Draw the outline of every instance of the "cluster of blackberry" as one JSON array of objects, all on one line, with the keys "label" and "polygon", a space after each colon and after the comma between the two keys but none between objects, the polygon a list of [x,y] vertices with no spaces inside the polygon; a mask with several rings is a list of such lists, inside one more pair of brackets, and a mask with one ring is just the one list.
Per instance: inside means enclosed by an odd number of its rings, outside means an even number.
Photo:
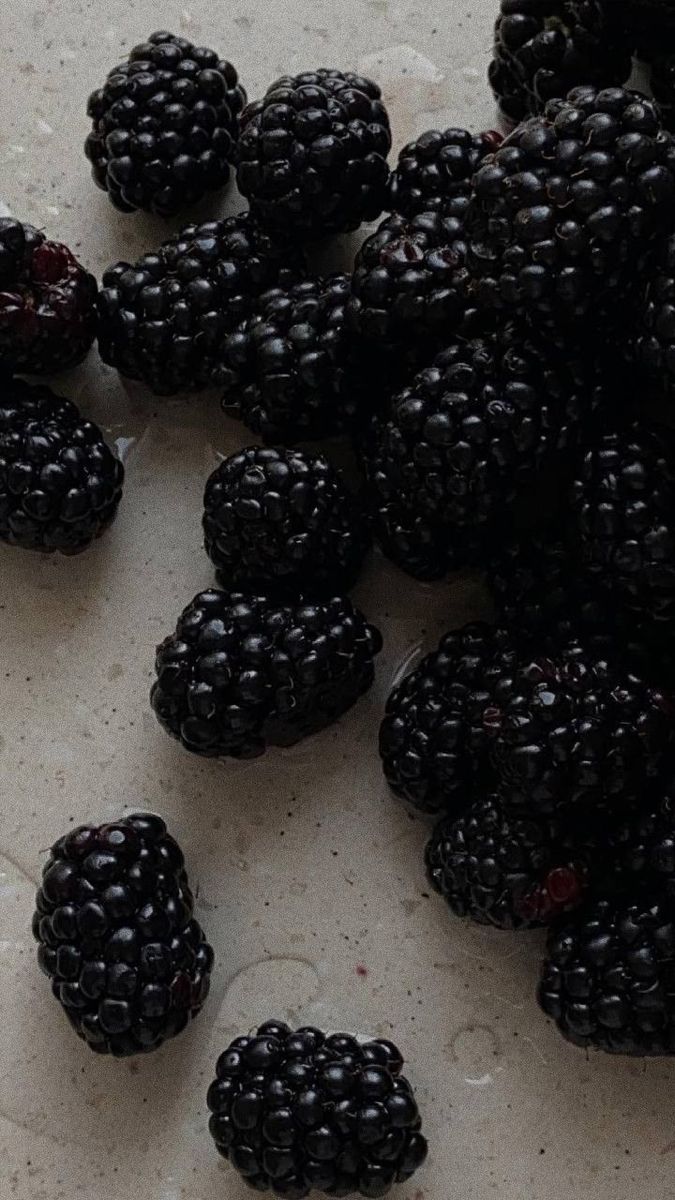
[{"label": "cluster of blackberry", "polygon": [[[336,720],[371,686],[381,636],[348,597],[374,536],[387,556],[413,577],[432,581],[463,565],[484,571],[498,620],[453,631],[390,695],[379,739],[385,775],[394,793],[438,820],[425,855],[431,881],[455,913],[503,928],[552,927],[539,998],[564,1035],[579,1044],[632,1054],[674,1053],[675,741],[675,443],[667,425],[668,401],[675,399],[675,92],[675,20],[660,0],[502,0],[489,79],[513,132],[429,131],[404,148],[390,171],[391,130],[378,86],[359,75],[324,69],[281,78],[249,106],[234,67],[215,52],[161,31],[133,49],[88,102],[93,128],[86,145],[95,180],[120,210],[172,215],[236,178],[250,211],[186,227],[137,261],[113,264],[98,287],[68,249],[13,218],[0,221],[0,538],[29,549],[80,551],[112,521],[121,495],[123,468],[74,405],[14,374],[48,374],[80,361],[97,335],[102,360],[160,396],[218,388],[225,408],[263,439],[221,462],[205,485],[204,544],[222,587],[197,594],[158,651],[151,703],[162,726],[193,754],[242,758],[291,744]],[[34,925],[41,965],[74,1028],[96,1051],[120,1055],[150,1050],[180,1031],[206,1000],[213,955],[196,920],[181,853],[160,819],[139,813],[114,824],[77,828],[53,845],[38,895]],[[380,1196],[412,1174],[427,1154],[417,1107],[395,1046],[269,1022],[222,1054],[208,1098],[215,1144],[253,1188],[299,1199],[315,1187],[332,1196]],[[309,276],[308,244],[382,217],[347,275]],[[339,435],[350,437],[362,474],[354,491],[326,458],[296,443]],[[625,87],[635,52],[650,64],[653,99]]]}]

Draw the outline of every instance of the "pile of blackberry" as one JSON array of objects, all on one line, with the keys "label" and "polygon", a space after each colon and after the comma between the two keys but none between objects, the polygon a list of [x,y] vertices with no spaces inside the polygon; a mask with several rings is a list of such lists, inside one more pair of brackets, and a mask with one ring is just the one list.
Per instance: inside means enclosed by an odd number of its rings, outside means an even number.
[{"label": "pile of blackberry", "polygon": [[[124,473],[99,431],[69,400],[16,376],[51,373],[78,363],[97,336],[102,361],[159,397],[209,390],[262,441],[223,458],[205,483],[203,541],[220,586],[199,591],[157,649],[150,703],[164,731],[195,756],[248,760],[318,733],[347,713],[371,687],[383,637],[350,597],[373,539],[402,571],[428,583],[462,567],[481,574],[496,620],[452,629],[389,695],[378,739],[384,774],[395,795],[436,821],[425,853],[429,880],[454,914],[503,930],[550,929],[538,1000],[564,1036],[577,1044],[626,1054],[675,1054],[675,435],[675,135],[675,18],[661,0],[501,0],[489,79],[511,133],[428,130],[404,147],[390,169],[391,122],[376,82],[329,67],[281,78],[249,105],[232,64],[166,31],[138,45],[89,100],[93,128],[85,146],[96,181],[119,209],[174,216],[226,184],[232,167],[250,209],[235,216],[190,221],[134,262],[120,261],[104,272],[101,290],[68,248],[15,218],[0,219],[0,539],[29,549],[75,553],[114,520]],[[151,1050],[181,1030],[206,1000],[213,954],[196,920],[181,852],[159,817],[137,813],[112,824],[80,826],[55,842],[46,864],[33,918],[40,965],[76,1031],[98,1052],[123,1055]],[[220,1058],[208,1100],[215,1145],[253,1189],[301,1199],[316,1187],[331,1196],[380,1196],[411,1176],[427,1155],[417,1106],[395,1045],[270,1022],[233,1042]],[[313,275],[308,245],[378,220],[347,271]],[[340,436],[352,460],[344,474],[309,442]],[[649,66],[650,96],[625,87],[635,54]]]}]

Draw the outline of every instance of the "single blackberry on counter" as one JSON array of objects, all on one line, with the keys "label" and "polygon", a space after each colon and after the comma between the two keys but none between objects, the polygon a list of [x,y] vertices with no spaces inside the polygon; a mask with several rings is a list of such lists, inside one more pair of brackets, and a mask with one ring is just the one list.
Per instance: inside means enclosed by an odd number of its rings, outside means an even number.
[{"label": "single blackberry on counter", "polygon": [[[516,501],[534,487],[537,475],[554,464],[559,452],[575,440],[581,412],[593,412],[594,389],[571,361],[566,363],[551,347],[518,326],[508,325],[497,332],[468,340],[456,336],[428,369],[421,371],[410,385],[393,399],[387,420],[381,422],[365,452],[372,511],[386,515],[390,504],[441,531],[450,547],[468,536],[489,541],[496,522],[507,527]],[[446,551],[437,556],[442,565]]]},{"label": "single blackberry on counter", "polygon": [[304,261],[297,251],[287,246],[281,247],[260,231],[247,213],[199,225],[189,225],[154,251],[144,255],[134,264],[119,262],[105,272],[100,297],[99,349],[103,360],[117,369],[123,376],[145,383],[155,394],[164,395],[218,385],[228,377],[223,352],[228,335],[253,313],[259,297],[271,287],[291,285],[303,273]]},{"label": "single blackberry on counter", "polygon": [[673,960],[675,956],[675,909],[672,898],[657,890],[644,889],[633,884],[622,896],[599,896],[552,931],[538,991],[539,1003],[566,1039],[581,1047],[592,1047],[612,1053],[641,1056],[675,1054],[675,998],[673,990]]},{"label": "single blackberry on counter", "polygon": [[249,200],[252,213],[266,229],[286,237],[306,240],[355,229],[365,221],[374,221],[384,209],[389,172],[387,158],[391,145],[389,118],[381,99],[381,91],[375,83],[356,74],[322,69],[293,76],[284,76],[271,85],[263,99],[249,105],[241,116],[241,129],[237,150],[237,181],[240,192]]},{"label": "single blackberry on counter", "polygon": [[334,722],[370,688],[374,677],[374,658],[381,648],[381,635],[345,597],[335,597],[320,603],[301,602],[285,605],[264,596],[212,590],[198,594],[180,615],[175,632],[158,647],[156,661],[157,678],[151,693],[151,704],[163,728],[192,752],[211,757],[251,758],[263,754],[269,745],[288,746]]},{"label": "single blackberry on counter", "polygon": [[74,403],[55,394],[44,386],[34,386],[17,379],[0,379],[0,539],[26,549],[73,554],[84,550],[114,519],[122,493],[124,467],[105,442],[98,426],[83,417]]},{"label": "single blackberry on counter", "polygon": [[238,130],[238,117],[247,99],[232,63],[222,60],[214,50],[195,46],[185,39],[164,31],[155,33],[131,50],[127,60],[111,69],[103,86],[90,96],[87,111],[93,127],[85,142],[85,152],[91,163],[93,180],[108,193],[115,207],[125,212],[141,209],[166,217],[174,215],[210,192],[224,188],[228,182]]},{"label": "single blackberry on counter", "polygon": [[473,802],[464,815],[444,817],[435,829],[426,849],[425,859],[430,882],[457,916],[508,930],[530,928],[550,923],[554,915],[580,903],[584,882],[582,874],[561,855],[561,832],[554,822],[507,810],[498,795],[488,795]]},{"label": "single blackberry on counter", "polygon": [[296,450],[248,447],[227,458],[211,475],[205,488],[203,524],[206,550],[217,568],[219,581],[228,589],[259,590],[280,594],[313,597],[349,590],[356,581],[369,543],[369,533],[351,496],[327,458],[306,455]]},{"label": "single blackberry on counter", "polygon": [[388,361],[409,363],[418,366],[443,345],[461,325],[468,307],[466,257],[462,218],[425,211],[410,219],[399,215],[389,216],[365,242],[357,255],[352,281],[352,295],[346,310],[347,327],[351,335],[362,343],[365,355],[376,353],[386,367]]},{"label": "single blackberry on counter", "polygon": [[180,1032],[201,1009],[208,994],[213,952],[193,914],[193,899],[187,880],[182,852],[159,816],[137,813],[110,824],[75,827],[56,842],[45,865],[37,897],[32,931],[39,944],[38,962],[74,1029],[95,1052],[123,1056],[149,1052]]},{"label": "single blackberry on counter", "polygon": [[85,270],[65,245],[47,240],[43,233],[10,217],[0,217],[0,370],[12,373],[51,374],[74,365],[86,355],[96,335],[97,315],[96,308],[97,286],[94,277]]},{"label": "single blackberry on counter", "polygon": [[392,211],[409,219],[426,212],[437,211],[444,216],[461,220],[466,212],[473,175],[485,156],[496,149],[502,140],[501,135],[493,130],[475,135],[461,128],[449,128],[444,131],[434,130],[427,131],[400,150],[397,167],[391,173],[389,187],[389,205]]},{"label": "single blackberry on counter", "polygon": [[403,1060],[398,1048],[386,1040],[362,1041],[348,1034],[326,1034],[308,1027],[292,1031],[284,1022],[268,1021],[248,1036],[237,1037],[218,1059],[215,1079],[209,1088],[207,1100],[211,1113],[209,1128],[219,1153],[231,1163],[252,1189],[300,1200],[316,1190],[338,1198],[356,1193],[368,1197],[383,1197],[394,1184],[409,1180],[427,1156],[427,1143],[421,1131],[421,1120],[411,1085],[402,1073]]},{"label": "single blackberry on counter", "polygon": [[670,401],[675,399],[675,236],[671,236],[656,245],[643,298],[638,309],[637,329],[633,331],[635,356],[638,363],[648,377],[652,390],[661,397]]},{"label": "single blackberry on counter", "polygon": [[675,143],[663,127],[655,104],[638,93],[619,88],[596,89],[588,86],[575,88],[566,99],[550,100],[543,115],[523,122],[477,170],[466,220],[469,267],[480,304],[531,314],[556,326],[567,319],[597,316],[599,303],[620,305],[635,285],[635,278],[653,239],[668,227],[675,198]]},{"label": "single blackberry on counter", "polygon": [[[666,428],[650,428],[640,421],[596,434],[579,460],[571,492],[571,512],[580,563],[595,586],[633,613],[647,628],[670,635],[675,627],[675,435]],[[664,643],[664,653],[668,656],[668,645]]]},{"label": "single blackberry on counter", "polygon": [[379,750],[386,779],[393,792],[424,813],[447,813],[454,819],[470,804],[472,794],[480,787],[492,789],[494,782],[488,758],[488,741],[483,726],[483,712],[491,703],[493,683],[515,670],[516,658],[510,636],[504,631],[482,623],[473,623],[445,635],[436,651],[426,656],[418,666],[394,687],[388,699],[379,737]]},{"label": "single blackberry on counter", "polygon": [[492,746],[492,759],[502,787],[508,789],[509,804],[523,806],[531,812],[545,814],[604,805],[619,805],[639,789],[666,777],[675,744],[675,707],[669,694],[637,677],[622,664],[598,659],[578,642],[571,642],[554,656],[534,652],[529,656],[522,655],[514,671],[507,671],[492,688],[492,699],[483,712],[483,728]]},{"label": "single blackberry on counter", "polygon": [[631,42],[613,9],[620,7],[597,0],[501,0],[500,14],[496,20],[493,57],[489,69],[489,81],[503,115],[513,124],[541,111],[550,99],[565,96],[577,85],[591,84],[600,87],[625,83],[632,72]]},{"label": "single blackberry on counter", "polygon": [[345,327],[345,306],[352,288],[349,276],[335,275],[328,278],[306,280],[287,289],[276,287],[261,297],[254,316],[226,340],[225,355],[230,372],[225,379],[224,410],[243,421],[246,426],[269,442],[329,437],[351,429],[366,401],[362,368],[351,349]]}]

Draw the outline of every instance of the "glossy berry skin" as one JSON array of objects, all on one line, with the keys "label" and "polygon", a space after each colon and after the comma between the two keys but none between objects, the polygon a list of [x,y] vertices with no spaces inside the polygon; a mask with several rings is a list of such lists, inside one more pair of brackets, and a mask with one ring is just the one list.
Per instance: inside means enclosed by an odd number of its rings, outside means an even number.
[{"label": "glossy berry skin", "polygon": [[371,686],[374,676],[373,658],[381,648],[381,635],[348,600],[337,596],[324,602],[277,603],[265,596],[212,590],[198,594],[179,617],[176,631],[158,647],[156,661],[157,679],[151,691],[151,703],[162,726],[187,749],[200,755],[248,758],[263,754],[269,745],[288,746],[334,722]]},{"label": "glossy berry skin", "polygon": [[427,1143],[421,1131],[421,1119],[411,1086],[401,1071],[404,1062],[396,1046],[384,1040],[360,1041],[348,1034],[327,1035],[308,1026],[294,1031],[282,1022],[270,1021],[260,1026],[255,1033],[235,1039],[219,1058],[207,1099],[211,1115],[209,1128],[219,1153],[230,1162],[253,1190],[299,1200],[316,1191],[336,1198],[356,1194],[368,1197],[384,1197],[394,1184],[408,1181],[427,1158]]},{"label": "glossy berry skin", "polygon": [[159,396],[217,386],[227,378],[223,351],[228,335],[253,313],[259,296],[272,287],[294,282],[304,265],[301,257],[293,248],[276,246],[252,221],[248,213],[198,225],[193,223],[133,264],[122,261],[105,271],[100,297],[99,349],[102,359],[128,378],[142,382]]},{"label": "glossy berry skin", "polygon": [[554,464],[558,452],[576,439],[580,414],[586,406],[592,412],[593,390],[551,347],[518,327],[508,324],[500,332],[470,339],[454,337],[443,352],[392,400],[388,418],[380,423],[366,454],[366,468],[376,536],[382,535],[383,549],[405,568],[407,546],[399,551],[391,530],[401,509],[437,531],[435,542],[439,577],[452,565],[452,555],[468,538],[489,543],[496,523],[507,527],[516,501],[533,489],[538,473]]},{"label": "glossy berry skin", "polygon": [[640,1056],[675,1054],[675,1002],[673,997],[672,966],[675,949],[674,901],[659,890],[637,888],[619,895],[600,895],[579,912],[566,919],[551,933],[538,991],[539,1003],[566,1039],[581,1047],[592,1047],[611,1053]]},{"label": "glossy berry skin", "polygon": [[505,808],[499,795],[489,795],[475,800],[463,815],[446,817],[437,825],[427,846],[425,859],[430,883],[444,898],[456,916],[469,918],[477,923],[508,930],[532,928],[550,923],[554,915],[579,903],[582,892],[582,880],[573,867],[566,864],[561,842],[561,832],[556,823]]},{"label": "glossy berry skin", "polygon": [[573,641],[551,658],[534,652],[528,657],[523,655],[514,674],[508,672],[492,687],[492,700],[483,713],[483,727],[492,745],[492,755],[500,785],[508,789],[509,804],[519,804],[532,812],[545,814],[608,805],[615,807],[643,788],[668,777],[670,759],[675,745],[675,709],[671,696],[630,673],[626,666],[597,659],[579,643]]},{"label": "glossy berry skin", "polygon": [[501,135],[492,131],[475,135],[461,128],[449,128],[443,131],[430,129],[405,146],[400,152],[396,168],[391,173],[389,185],[389,205],[392,211],[409,219],[422,213],[434,211],[461,221],[468,205],[472,177],[483,158],[501,143]]},{"label": "glossy berry skin", "polygon": [[249,447],[226,459],[211,475],[205,488],[203,524],[206,550],[216,567],[223,587],[241,590],[259,589],[277,594],[314,597],[348,590],[355,583],[369,542],[368,531],[338,473],[325,458],[307,455],[295,450]]},{"label": "glossy berry skin", "polygon": [[164,31],[155,33],[131,50],[128,59],[111,70],[103,86],[90,96],[87,110],[93,126],[84,146],[95,183],[108,193],[115,207],[127,213],[140,209],[165,217],[172,216],[209,193],[224,188],[228,182],[237,134],[238,117],[247,99],[232,63],[222,60],[214,50],[195,46],[185,39]]},{"label": "glossy berry skin", "polygon": [[287,289],[275,287],[260,298],[254,315],[228,338],[225,348],[228,371],[222,408],[268,442],[291,441],[332,436],[350,430],[359,417],[364,398],[358,362],[351,351],[345,327],[345,307],[351,292],[351,279],[345,275],[336,275],[323,279],[308,279]]},{"label": "glossy berry skin", "polygon": [[237,181],[240,192],[249,200],[252,213],[266,229],[286,237],[305,240],[356,229],[362,222],[375,220],[384,208],[389,171],[387,158],[391,145],[389,119],[376,83],[352,73],[323,69],[294,76],[284,76],[271,85],[263,99],[249,105],[242,114],[240,136],[237,148]]},{"label": "glossy berry skin", "polygon": [[85,270],[66,246],[46,239],[45,235],[34,227],[3,216],[0,220],[0,371],[50,375],[74,365],[86,355],[95,337],[97,321],[96,301],[97,287],[94,277]]},{"label": "glossy berry skin", "polygon": [[515,123],[541,111],[550,99],[565,96],[577,85],[593,84],[599,87],[625,83],[631,72],[631,43],[613,9],[626,7],[594,0],[501,0],[500,13],[496,21],[493,58],[489,68],[489,81],[503,115],[509,121]]},{"label": "glossy berry skin", "polygon": [[0,379],[0,539],[26,549],[73,554],[83,550],[110,525],[115,517],[122,492],[125,469],[104,441],[102,431],[93,423],[86,420],[72,402],[56,395],[44,386],[34,386],[19,380]]},{"label": "glossy berry skin", "polygon": [[669,633],[675,625],[675,438],[670,430],[637,422],[603,429],[588,444],[577,464],[571,492],[571,511],[575,541],[581,566],[591,581],[616,603],[617,599],[645,625],[656,632]]},{"label": "glossy berry skin", "polygon": [[434,814],[448,813],[453,820],[469,806],[474,789],[493,787],[493,778],[487,759],[489,742],[482,723],[483,712],[490,705],[494,681],[515,668],[516,657],[514,646],[507,632],[482,623],[473,623],[445,635],[436,651],[429,655],[393,689],[388,699],[379,737],[379,748],[384,774],[392,791],[424,813]]},{"label": "glossy berry skin", "polygon": [[39,944],[38,962],[75,1031],[97,1053],[124,1056],[149,1052],[180,1032],[201,1009],[208,994],[213,953],[193,915],[193,899],[188,884],[182,852],[159,817],[138,812],[108,825],[75,827],[54,844],[44,867],[33,919],[33,933]]},{"label": "glossy berry skin", "polygon": [[475,279],[479,304],[532,314],[555,325],[596,312],[599,301],[622,300],[653,239],[667,226],[675,198],[675,143],[663,128],[655,105],[642,95],[620,88],[595,89],[587,86],[574,89],[566,99],[550,100],[542,115],[523,122],[477,170],[467,217],[468,265]]}]

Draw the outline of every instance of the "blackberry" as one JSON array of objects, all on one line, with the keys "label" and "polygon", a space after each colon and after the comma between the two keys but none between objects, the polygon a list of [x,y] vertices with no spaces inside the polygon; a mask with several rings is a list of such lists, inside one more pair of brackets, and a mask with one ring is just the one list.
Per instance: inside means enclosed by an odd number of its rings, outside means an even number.
[{"label": "blackberry", "polygon": [[268,1021],[250,1035],[236,1038],[218,1059],[215,1079],[209,1088],[207,1102],[212,1114],[209,1127],[219,1153],[231,1163],[252,1189],[299,1200],[316,1190],[337,1198],[357,1193],[367,1197],[384,1197],[394,1183],[407,1181],[423,1163],[428,1152],[417,1105],[409,1081],[401,1074],[403,1060],[397,1047],[385,1040],[361,1041],[348,1034],[327,1034],[309,1027],[293,1031],[283,1022]]},{"label": "blackberry", "polygon": [[579,572],[578,563],[562,529],[554,527],[518,540],[494,545],[486,569],[486,581],[495,603],[498,623],[505,627],[520,647],[554,654],[569,641],[578,637],[596,657],[618,658],[651,679],[664,670],[663,653],[647,624],[635,618],[583,573]]},{"label": "blackberry", "polygon": [[193,898],[188,885],[182,853],[160,817],[139,812],[108,825],[76,827],[52,846],[37,894],[32,930],[39,944],[38,962],[75,1031],[96,1052],[124,1056],[151,1051],[182,1031],[190,1019],[199,1013],[208,994],[213,953],[193,915]]},{"label": "blackberry", "polygon": [[309,239],[358,228],[362,222],[375,220],[384,208],[389,171],[387,158],[391,145],[389,118],[382,101],[380,89],[374,82],[352,73],[323,69],[294,76],[284,76],[271,85],[263,99],[248,106],[242,115],[240,136],[237,149],[239,191],[250,201],[251,211],[264,227],[285,237]]},{"label": "blackberry", "polygon": [[223,349],[228,335],[253,313],[259,296],[272,287],[289,284],[302,272],[302,259],[295,251],[274,244],[245,213],[241,215],[199,225],[191,224],[161,245],[157,251],[145,254],[134,264],[119,262],[105,272],[100,297],[99,348],[102,358],[124,376],[144,383],[156,394],[165,395],[217,385],[227,378]]},{"label": "blackberry", "polygon": [[368,544],[368,531],[339,475],[325,458],[306,455],[296,450],[249,447],[226,459],[211,475],[206,486],[203,525],[207,552],[218,569],[218,576],[225,588],[266,590],[285,594],[332,595],[341,590],[347,590],[356,582]]},{"label": "blackberry", "polygon": [[448,813],[454,819],[470,804],[472,791],[482,786],[489,790],[493,781],[487,758],[488,741],[483,726],[483,712],[491,703],[493,683],[515,669],[515,654],[508,633],[481,623],[473,623],[445,635],[436,651],[425,657],[420,664],[393,689],[388,699],[379,737],[379,749],[385,776],[392,791],[426,814]]},{"label": "blackberry", "polygon": [[581,562],[590,579],[616,602],[620,602],[649,628],[669,635],[675,626],[675,437],[670,430],[653,428],[636,422],[606,430],[593,438],[578,464],[571,492],[571,506]]},{"label": "blackberry", "polygon": [[547,1015],[553,1019],[564,1037],[578,1046],[593,1047],[612,1053],[643,1056],[675,1053],[675,1001],[673,995],[673,960],[675,956],[675,911],[671,897],[637,887],[621,896],[598,896],[578,914],[574,914],[551,933],[538,993],[539,1003]]},{"label": "blackberry", "polygon": [[373,657],[381,650],[381,635],[346,598],[336,597],[321,603],[278,604],[264,596],[212,590],[198,594],[178,619],[176,631],[157,648],[156,677],[150,700],[161,725],[190,751],[207,756],[256,757],[270,745],[288,746],[334,722],[368,690],[374,679]]},{"label": "blackberry", "polygon": [[461,220],[468,205],[472,177],[483,158],[501,143],[501,134],[491,131],[475,135],[461,128],[450,128],[443,131],[429,130],[400,150],[397,167],[391,173],[389,185],[389,205],[392,211],[410,219],[426,212],[437,211],[444,216]]},{"label": "blackberry", "polygon": [[492,744],[493,761],[503,787],[508,787],[510,804],[522,804],[532,812],[545,813],[602,805],[617,806],[640,787],[663,778],[675,745],[675,709],[668,693],[646,683],[623,666],[594,658],[580,643],[572,642],[554,657],[543,655],[522,656],[515,671],[507,671],[492,688],[492,699],[483,712],[483,727]]},{"label": "blackberry", "polygon": [[225,357],[231,370],[225,381],[224,409],[228,414],[241,419],[248,428],[268,441],[296,440],[328,437],[351,429],[358,415],[363,389],[359,386],[360,372],[349,347],[345,327],[345,306],[350,294],[350,278],[344,275],[335,275],[325,279],[307,280],[287,289],[275,287],[260,298],[255,315],[227,340]]},{"label": "blackberry", "polygon": [[630,40],[625,36],[613,10],[615,5],[594,0],[501,0],[500,12],[495,25],[494,50],[489,69],[489,81],[503,115],[514,124],[541,111],[550,99],[565,96],[577,85],[591,84],[599,87],[626,82],[632,69]]},{"label": "blackberry", "polygon": [[614,816],[613,820],[605,826],[605,851],[609,866],[608,879],[613,880],[618,888],[625,888],[627,880],[635,880],[653,886],[657,884],[665,888],[671,897],[675,897],[675,806],[671,777],[646,794],[641,794],[626,811]]},{"label": "blackberry", "polygon": [[582,894],[583,878],[574,867],[558,857],[560,834],[554,823],[505,809],[499,795],[489,795],[473,802],[464,815],[444,817],[436,827],[426,849],[425,859],[430,882],[457,916],[470,918],[477,923],[510,930],[535,927],[549,923],[553,915],[577,904]]},{"label": "blackberry", "polygon": [[543,115],[522,123],[478,169],[466,220],[469,246],[468,259],[479,301],[487,306],[527,312],[552,323],[597,314],[598,301],[623,300],[652,240],[667,225],[675,198],[675,142],[663,129],[655,105],[637,93],[619,88],[578,87],[565,99],[550,100]]},{"label": "blackberry", "polygon": [[[382,421],[366,460],[373,509],[386,517],[389,505],[440,530],[451,548],[469,533],[488,541],[497,522],[507,526],[518,498],[533,488],[538,473],[553,463],[559,451],[574,441],[582,408],[592,411],[592,390],[571,363],[564,363],[549,346],[517,326],[509,325],[496,333],[470,339],[457,338],[392,401],[387,421]],[[395,541],[387,531],[384,542]],[[444,563],[442,549],[437,562]]]},{"label": "blackberry", "polygon": [[0,381],[0,538],[14,545],[28,549],[71,554],[84,550],[114,519],[122,493],[124,468],[104,441],[101,429],[83,417],[72,402],[56,395],[44,386],[34,386],[21,381],[6,378]]},{"label": "blackberry", "polygon": [[96,304],[97,286],[94,277],[85,270],[66,246],[46,239],[45,235],[32,226],[4,216],[0,221],[0,371],[51,374],[72,366],[85,357],[95,337],[97,320]]},{"label": "blackberry", "polygon": [[376,353],[386,369],[398,374],[401,364],[415,367],[423,364],[461,325],[467,309],[467,279],[462,218],[426,211],[410,219],[399,215],[389,216],[365,242],[357,255],[352,281],[352,295],[346,310],[347,327],[352,337],[363,343],[365,355]]},{"label": "blackberry", "polygon": [[192,45],[188,40],[166,32],[157,32],[131,50],[127,60],[111,69],[102,88],[90,94],[87,111],[93,126],[84,146],[95,183],[107,192],[115,207],[127,213],[140,209],[168,218],[228,183],[238,129],[238,117],[247,99],[232,63],[222,60],[214,50]]},{"label": "blackberry", "polygon": [[645,291],[637,316],[635,340],[635,356],[639,365],[647,376],[652,390],[668,401],[675,399],[675,236],[671,236],[658,244],[653,257]]}]

